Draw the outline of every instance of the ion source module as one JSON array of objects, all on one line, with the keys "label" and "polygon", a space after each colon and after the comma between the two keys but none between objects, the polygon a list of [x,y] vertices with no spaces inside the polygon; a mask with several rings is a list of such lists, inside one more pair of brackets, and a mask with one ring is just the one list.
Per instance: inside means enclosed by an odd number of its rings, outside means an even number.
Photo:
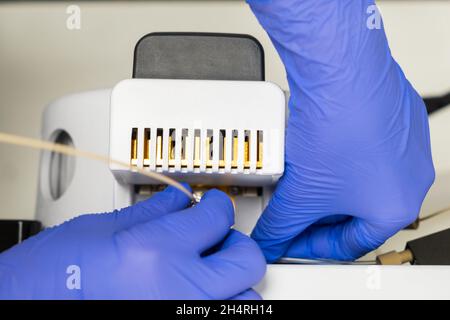
[{"label": "ion source module", "polygon": [[[219,186],[247,186],[260,187],[274,185],[284,172],[285,95],[278,86],[268,82],[232,81],[173,80],[133,79],[120,82],[113,90],[111,100],[110,158],[128,162],[132,166],[160,172],[194,185]],[[130,170],[111,165],[111,169],[117,179],[123,183],[139,185],[157,183]]]},{"label": "ion source module", "polygon": [[85,159],[74,159],[62,155],[42,153],[37,204],[37,216],[45,226],[52,226],[80,214],[92,212],[105,212],[129,206],[146,199],[166,186],[137,173],[133,168],[159,172],[190,184],[197,197],[210,188],[218,188],[228,193],[234,201],[236,209],[236,228],[246,233],[250,232],[271,196],[274,188],[284,169],[284,148],[286,101],[284,92],[272,83],[260,81],[182,80],[132,79],[122,81],[111,90],[101,90],[82,93],[63,97],[47,107],[43,120],[43,138],[101,154],[110,154],[110,158],[131,164],[129,169],[112,165],[109,168]]}]

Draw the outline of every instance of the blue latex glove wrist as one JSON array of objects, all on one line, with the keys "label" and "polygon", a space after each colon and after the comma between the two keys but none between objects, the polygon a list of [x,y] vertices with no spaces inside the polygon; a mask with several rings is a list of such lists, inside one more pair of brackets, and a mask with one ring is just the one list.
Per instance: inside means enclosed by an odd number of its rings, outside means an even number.
[{"label": "blue latex glove wrist", "polygon": [[[258,299],[258,295],[250,288],[259,282],[265,271],[264,257],[253,240],[236,231],[229,231],[234,222],[234,211],[232,203],[224,193],[214,190],[207,193],[200,204],[188,209],[190,201],[186,195],[171,187],[148,200],[122,210],[106,214],[84,215],[58,226],[44,231],[0,255],[0,298],[7,299],[216,299]],[[212,253],[203,257],[204,252],[215,245],[219,247]]]},{"label": "blue latex glove wrist", "polygon": [[434,170],[431,156],[427,113],[423,102],[392,57],[382,23],[377,26],[377,10],[372,0],[274,0],[260,1],[254,0],[249,2],[256,16],[271,38],[286,67],[291,94],[289,119],[286,142],[286,171],[268,207],[263,214],[252,235],[263,250],[268,261],[275,261],[282,256],[352,260],[378,247],[390,237],[415,220],[419,213],[424,198],[434,179]]}]

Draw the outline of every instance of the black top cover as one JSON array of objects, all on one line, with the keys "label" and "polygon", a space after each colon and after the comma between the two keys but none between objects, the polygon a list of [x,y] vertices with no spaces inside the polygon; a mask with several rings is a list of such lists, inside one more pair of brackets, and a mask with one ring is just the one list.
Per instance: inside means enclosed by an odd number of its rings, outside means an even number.
[{"label": "black top cover", "polygon": [[253,81],[264,81],[265,77],[264,64],[264,51],[259,41],[249,35],[201,33],[151,33],[140,39],[135,48],[134,59],[133,78],[173,79],[232,80]]}]

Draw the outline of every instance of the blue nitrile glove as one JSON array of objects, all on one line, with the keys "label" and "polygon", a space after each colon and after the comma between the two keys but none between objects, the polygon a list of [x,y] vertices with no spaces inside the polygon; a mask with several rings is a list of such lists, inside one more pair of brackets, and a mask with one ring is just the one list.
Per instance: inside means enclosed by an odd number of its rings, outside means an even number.
[{"label": "blue nitrile glove", "polygon": [[274,261],[283,256],[353,260],[378,247],[397,232],[415,220],[425,197],[434,179],[427,115],[423,101],[408,81],[391,54],[382,24],[373,1],[365,0],[249,0],[252,9],[274,43],[286,67],[291,94],[286,151],[286,171],[268,207],[263,214],[252,235],[263,250],[268,261]]},{"label": "blue nitrile glove", "polygon": [[[18,245],[0,255],[0,298],[7,299],[195,299],[257,299],[259,295],[249,288],[258,283],[265,273],[265,259],[255,242],[237,231],[229,231],[234,222],[234,211],[232,203],[224,193],[214,190],[207,193],[199,204],[191,208],[187,208],[190,202],[187,196],[170,187],[148,200],[122,210],[111,213],[81,216],[54,228],[48,229]],[[214,245],[219,246],[211,251]]]}]

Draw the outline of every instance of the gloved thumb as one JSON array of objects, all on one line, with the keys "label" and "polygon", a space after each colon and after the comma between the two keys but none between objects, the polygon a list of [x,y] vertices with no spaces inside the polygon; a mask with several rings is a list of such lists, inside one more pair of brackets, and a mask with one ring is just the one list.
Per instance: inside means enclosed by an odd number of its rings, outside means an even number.
[{"label": "gloved thumb", "polygon": [[[166,214],[182,210],[188,207],[191,201],[187,195],[174,187],[170,186],[163,191],[157,193],[150,198],[135,205],[124,209],[115,213],[117,222],[120,229],[126,229],[138,224],[144,223],[158,218]],[[188,191],[192,190],[188,184],[182,184]]]},{"label": "gloved thumb", "polygon": [[[312,206],[310,214],[302,214],[302,210],[307,202],[307,200],[297,196],[302,192],[297,188],[301,187],[300,183],[293,183],[289,180],[291,175],[287,174],[281,179],[273,196],[269,204],[261,216],[251,236],[258,244],[262,250],[267,261],[271,263],[280,259],[288,249],[292,241],[301,233],[312,224],[326,216],[320,209],[318,205]],[[318,209],[318,213],[313,211]],[[312,199],[313,202],[318,199]]]}]

